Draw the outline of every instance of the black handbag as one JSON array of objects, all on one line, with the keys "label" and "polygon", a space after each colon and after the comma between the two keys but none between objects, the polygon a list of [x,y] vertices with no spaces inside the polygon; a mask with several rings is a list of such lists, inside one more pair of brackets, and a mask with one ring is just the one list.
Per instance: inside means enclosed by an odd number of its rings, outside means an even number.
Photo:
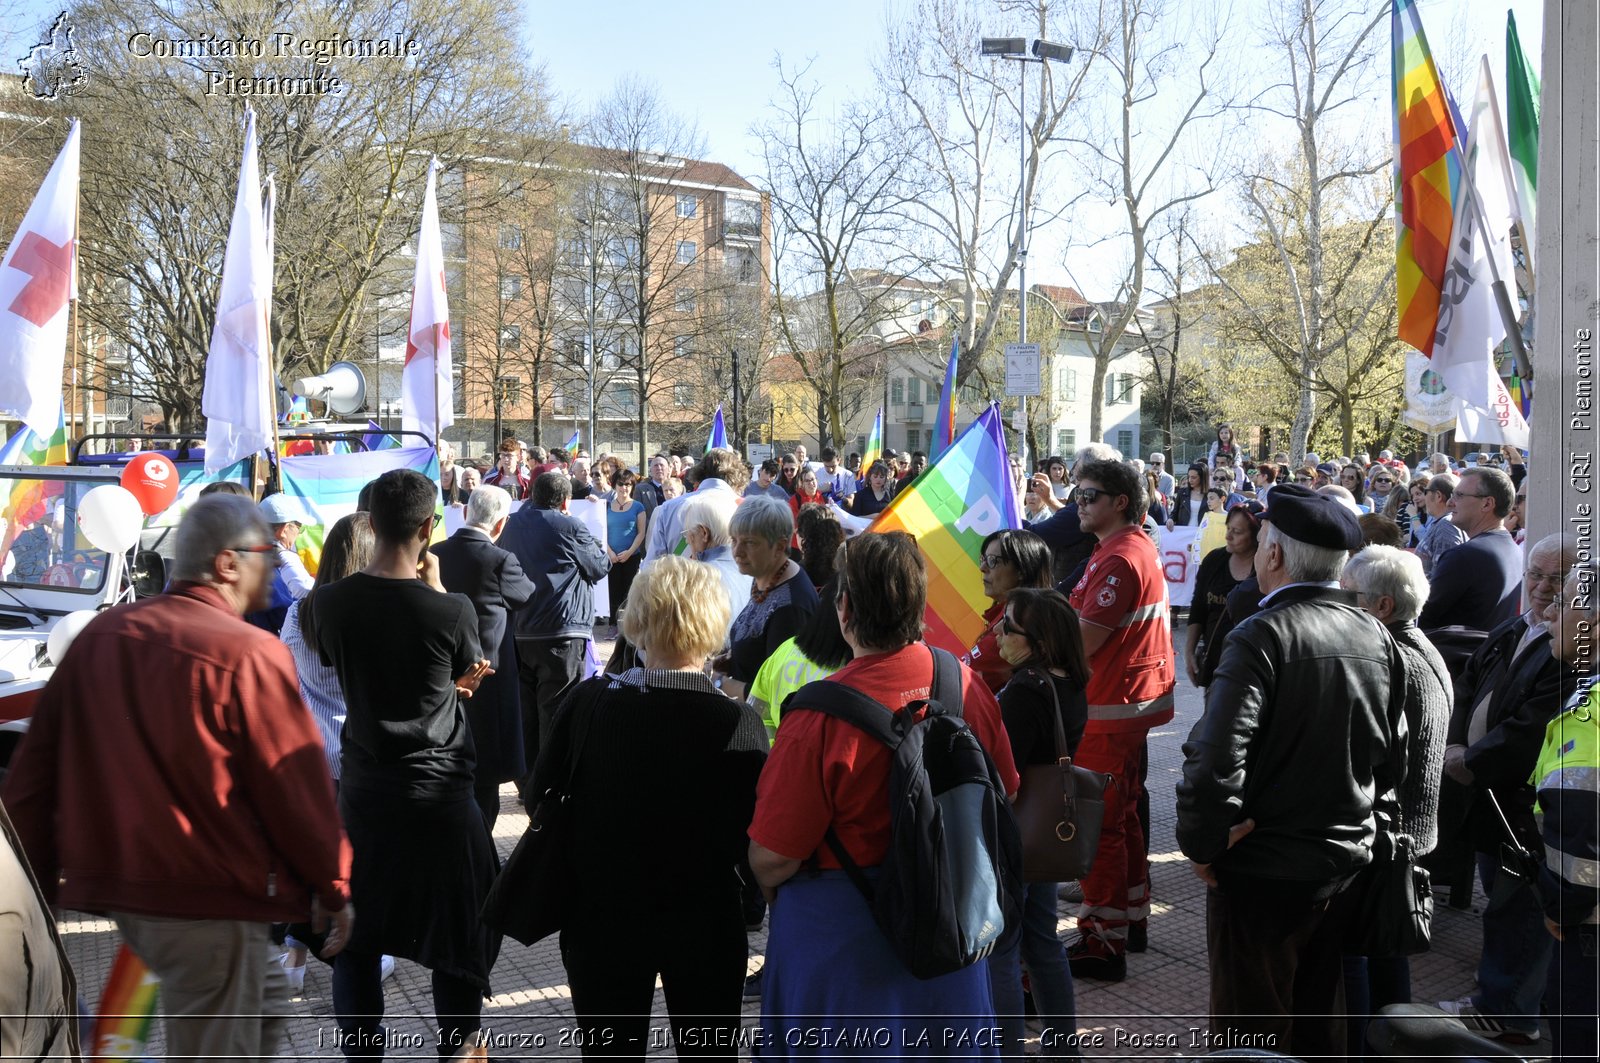
[{"label": "black handbag", "polygon": [[572,713],[575,728],[583,716],[583,731],[567,762],[567,775],[560,787],[545,790],[530,813],[528,826],[493,882],[480,909],[480,920],[491,929],[529,946],[562,929],[574,892],[571,858],[574,831],[571,801],[572,778],[589,728],[588,711],[573,712],[579,699],[575,696],[567,711]]},{"label": "black handbag", "polygon": [[1395,830],[1388,814],[1380,812],[1370,865],[1362,869],[1340,898],[1345,914],[1345,954],[1373,957],[1394,957],[1414,955],[1430,950],[1431,925],[1434,906],[1429,871],[1417,864],[1414,839]]},{"label": "black handbag", "polygon": [[1025,882],[1067,882],[1087,876],[1099,845],[1104,815],[1104,792],[1113,777],[1073,765],[1060,715],[1059,698],[1050,675],[1046,671],[1040,674],[1051,695],[1057,759],[1053,764],[1030,765],[1021,769],[1021,785],[1013,810],[1021,836],[1023,876]]}]

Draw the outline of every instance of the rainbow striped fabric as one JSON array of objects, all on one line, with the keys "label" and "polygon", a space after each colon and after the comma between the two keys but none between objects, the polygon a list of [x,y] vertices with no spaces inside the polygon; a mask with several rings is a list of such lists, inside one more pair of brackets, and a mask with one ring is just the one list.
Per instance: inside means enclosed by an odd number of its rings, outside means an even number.
[{"label": "rainbow striped fabric", "polygon": [[1440,292],[1448,260],[1459,171],[1457,136],[1443,89],[1413,0],[1393,0],[1392,14],[1395,164],[1394,168],[1397,242],[1397,283],[1399,306],[1399,338],[1431,358],[1437,324]]},{"label": "rainbow striped fabric", "polygon": [[580,430],[575,428],[570,437],[565,441],[564,448],[568,453],[569,458],[575,456],[581,448]]},{"label": "rainbow striped fabric", "polygon": [[[437,451],[433,447],[425,446],[355,453],[296,456],[280,459],[280,477],[283,491],[300,500],[305,513],[305,521],[295,547],[311,573],[315,574],[327,531],[342,517],[355,512],[362,487],[391,469],[411,468],[437,482],[440,470]],[[442,497],[435,528],[435,538],[444,538]]]},{"label": "rainbow striped fabric", "polygon": [[[50,498],[60,497],[64,489],[64,483],[35,480],[23,480],[14,483],[0,515],[5,518],[5,530],[0,545],[0,558],[5,555],[18,534],[44,517],[48,511]],[[43,440],[31,429],[23,426],[0,447],[0,465],[36,466],[68,464],[68,448],[63,404],[56,429],[49,439]]]},{"label": "rainbow striped fabric", "polygon": [[134,1063],[145,1059],[150,1031],[157,1008],[159,980],[126,945],[121,945],[102,994],[86,1056],[99,1060]]},{"label": "rainbow striped fabric", "polygon": [[864,480],[867,472],[873,462],[881,458],[883,454],[883,407],[880,406],[861,458],[862,479]]},{"label": "rainbow striped fabric", "polygon": [[969,651],[984,630],[983,615],[992,603],[983,590],[979,564],[983,540],[996,530],[1021,528],[1015,495],[1009,482],[1009,463],[999,408],[993,405],[966,429],[913,484],[900,492],[868,529],[873,532],[906,531],[915,537],[928,565],[928,598],[925,641],[960,656]]}]

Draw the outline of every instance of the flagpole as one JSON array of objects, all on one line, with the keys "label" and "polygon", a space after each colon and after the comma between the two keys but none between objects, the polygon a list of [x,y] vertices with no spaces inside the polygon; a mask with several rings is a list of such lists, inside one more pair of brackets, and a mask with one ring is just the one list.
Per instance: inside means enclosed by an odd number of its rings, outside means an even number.
[{"label": "flagpole", "polygon": [[282,451],[280,426],[276,408],[277,389],[280,378],[280,369],[276,355],[276,348],[271,336],[272,293],[275,289],[275,212],[276,196],[275,173],[269,173],[266,179],[266,201],[264,213],[265,236],[269,275],[269,295],[266,312],[267,319],[268,355],[269,372],[271,376],[269,394],[270,419],[273,435],[273,460],[277,461]]},{"label": "flagpole", "polygon": [[[81,190],[81,172],[73,200],[71,312],[71,321],[72,371],[70,389],[70,407],[73,412],[73,422],[77,420],[78,377],[79,373],[78,320],[78,258],[80,246]],[[69,439],[72,434],[68,428]]]}]

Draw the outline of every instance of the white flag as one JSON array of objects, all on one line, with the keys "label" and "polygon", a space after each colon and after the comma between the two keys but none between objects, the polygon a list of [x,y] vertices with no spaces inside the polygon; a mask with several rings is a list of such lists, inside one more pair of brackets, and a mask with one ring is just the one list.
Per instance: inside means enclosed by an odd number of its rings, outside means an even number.
[{"label": "white flag", "polygon": [[[1494,352],[1508,336],[1494,295],[1491,259],[1509,290],[1514,283],[1510,230],[1515,217],[1515,196],[1510,164],[1487,58],[1480,60],[1480,79],[1466,146],[1465,165],[1482,212],[1475,209],[1464,183],[1456,211],[1451,252],[1443,284],[1432,362],[1451,392],[1458,396],[1460,423],[1474,434],[1465,438],[1484,443],[1492,425],[1505,442],[1528,447],[1528,428],[1495,368]],[[1487,234],[1479,222],[1487,222]]]},{"label": "white flag", "polygon": [[269,321],[272,269],[268,257],[255,128],[254,110],[247,112],[244,150],[207,363],[201,410],[207,418],[205,470],[211,473],[271,446],[275,405],[272,381]]},{"label": "white flag", "polygon": [[79,123],[73,120],[65,142],[0,262],[0,414],[20,419],[42,439],[48,439],[56,432],[61,414],[63,374],[70,319],[69,302],[76,297],[76,219],[80,174]]},{"label": "white flag", "polygon": [[420,432],[436,442],[441,432],[453,423],[452,360],[444,265],[435,191],[437,158],[430,161],[418,240],[412,300],[401,388],[403,430]]}]

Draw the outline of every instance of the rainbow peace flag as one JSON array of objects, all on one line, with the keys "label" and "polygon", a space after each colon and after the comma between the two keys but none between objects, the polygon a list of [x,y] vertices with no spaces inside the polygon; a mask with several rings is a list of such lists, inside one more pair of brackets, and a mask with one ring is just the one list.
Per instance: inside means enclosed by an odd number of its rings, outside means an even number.
[{"label": "rainbow peace flag", "polygon": [[882,457],[883,451],[882,435],[884,407],[880,406],[862,456],[861,465],[863,480],[872,463]]},{"label": "rainbow peace flag", "polygon": [[579,450],[581,441],[579,429],[575,428],[570,436],[564,445],[564,449],[568,452],[569,459],[575,456]]},{"label": "rainbow peace flag", "polygon": [[101,1060],[132,1063],[144,1059],[157,1004],[159,980],[126,945],[121,945],[102,995],[86,1055]]},{"label": "rainbow peace flag", "polygon": [[934,425],[931,434],[929,452],[930,460],[938,457],[954,440],[956,432],[955,424],[958,398],[956,379],[959,356],[959,334],[952,325],[952,344]]},{"label": "rainbow peace flag", "polygon": [[[6,554],[18,534],[43,518],[48,512],[49,500],[63,495],[65,485],[61,482],[24,480],[16,483],[11,489],[1,515],[5,520],[5,533],[0,545],[0,558]],[[0,465],[36,466],[69,464],[64,408],[63,404],[56,429],[48,439],[42,439],[31,429],[22,427],[0,447]]]},{"label": "rainbow peace flag", "polygon": [[[361,490],[365,485],[391,469],[411,468],[437,482],[440,471],[437,450],[430,446],[343,454],[330,454],[287,457],[280,460],[280,479],[283,491],[299,500],[304,511],[303,528],[294,546],[310,572],[315,574],[327,532],[340,518],[355,512]],[[442,498],[435,527],[436,538],[444,538]]]},{"label": "rainbow peace flag", "polygon": [[899,493],[868,529],[873,532],[906,531],[915,537],[928,565],[928,600],[925,618],[927,642],[961,656],[970,650],[984,631],[984,613],[992,603],[983,590],[979,564],[983,540],[995,531],[1022,527],[1010,481],[1008,457],[999,407],[993,404],[909,486]]},{"label": "rainbow peace flag", "polygon": [[1397,244],[1398,337],[1431,358],[1437,325],[1441,289],[1448,261],[1460,164],[1456,131],[1445,94],[1413,0],[1393,0],[1392,18],[1395,164],[1394,168]]}]

